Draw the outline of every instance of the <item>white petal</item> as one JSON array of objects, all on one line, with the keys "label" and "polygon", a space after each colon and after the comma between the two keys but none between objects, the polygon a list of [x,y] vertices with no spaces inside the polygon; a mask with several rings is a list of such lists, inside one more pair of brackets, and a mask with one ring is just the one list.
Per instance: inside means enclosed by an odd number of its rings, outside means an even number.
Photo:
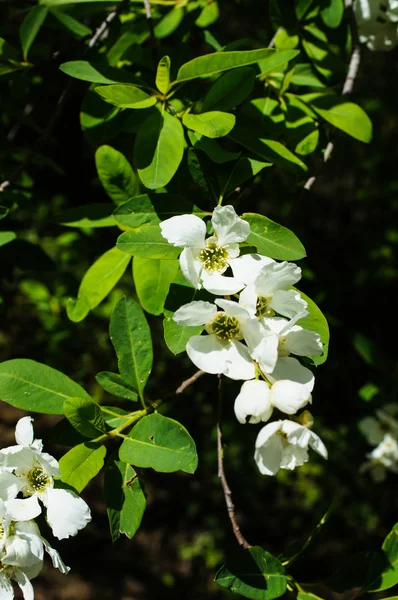
[{"label": "white petal", "polygon": [[306,301],[302,299],[299,293],[294,290],[279,290],[274,293],[270,302],[270,307],[279,314],[286,317],[291,318],[306,309],[308,305]]},{"label": "white petal", "polygon": [[197,260],[193,256],[192,250],[189,248],[185,248],[182,252],[179,259],[180,267],[183,274],[186,279],[197,289],[201,289],[200,277],[202,270],[202,264]]},{"label": "white petal", "polygon": [[33,426],[32,424],[34,420],[31,416],[27,416],[20,419],[17,423],[15,431],[15,436],[17,444],[24,446],[28,446],[33,443],[34,435]]},{"label": "white petal", "polygon": [[0,468],[4,468],[8,470],[13,470],[19,468],[26,470],[28,470],[32,468],[36,460],[36,455],[31,448],[17,445],[4,448],[0,451]]},{"label": "white petal", "polygon": [[14,499],[8,500],[5,504],[9,513],[11,516],[13,521],[28,521],[38,516],[41,512],[41,508],[39,503],[37,497],[33,496],[32,497],[20,499]]},{"label": "white petal", "polygon": [[196,216],[191,214],[192,215],[181,215],[172,217],[160,223],[160,227],[162,235],[168,242],[174,246],[185,248],[187,247],[194,248],[201,248],[205,247],[206,226],[203,220]]},{"label": "white petal", "polygon": [[15,535],[28,543],[29,549],[27,558],[23,564],[22,560],[18,563],[12,563],[22,567],[30,566],[38,562],[42,562],[44,553],[42,540],[40,535],[40,531],[35,521],[31,520],[32,521],[16,522],[14,525],[14,533]]},{"label": "white petal", "polygon": [[241,291],[239,298],[239,304],[245,308],[251,315],[252,317],[256,317],[257,303],[257,295],[255,289],[254,284],[251,284]]},{"label": "white petal", "polygon": [[309,444],[310,438],[310,430],[307,428],[295,422],[288,420],[284,420],[281,429],[286,435],[289,443],[302,448],[307,449]]},{"label": "white petal", "polygon": [[250,417],[249,423],[257,423],[261,421],[266,421],[270,418],[273,409],[270,400],[270,392],[268,384],[264,381],[258,380],[251,380],[244,383],[241,388],[240,392],[235,401],[234,407],[234,411],[238,421],[243,424],[246,423],[247,417]]},{"label": "white petal", "polygon": [[279,429],[279,422],[274,422],[267,425],[260,430],[256,442],[256,447],[254,456],[257,466],[262,474],[271,476],[276,474],[280,468],[284,446],[281,436],[277,433]]},{"label": "white petal", "polygon": [[235,380],[249,380],[255,378],[255,368],[249,352],[246,346],[245,346],[240,342],[236,340],[232,340],[225,348],[226,364],[223,374],[228,377]]},{"label": "white petal", "polygon": [[0,474],[0,500],[9,500],[15,498],[24,485],[23,481],[11,473],[3,470]]},{"label": "white petal", "polygon": [[25,573],[22,570],[18,569],[14,572],[13,576],[21,590],[23,594],[24,600],[34,600],[34,592],[33,587],[29,579]]},{"label": "white petal", "polygon": [[51,547],[47,540],[45,538],[41,538],[43,543],[46,551],[49,555],[52,561],[54,567],[59,569],[62,574],[66,574],[70,571],[70,567],[66,566],[57,550]]},{"label": "white petal", "polygon": [[235,259],[239,256],[240,252],[240,249],[239,244],[226,244],[223,246],[226,251],[227,249],[228,257],[228,263],[230,259]]},{"label": "white petal", "polygon": [[288,357],[284,358],[278,358],[274,370],[267,376],[271,381],[288,380],[297,382],[306,386],[308,393],[311,393],[313,389],[315,380],[314,376],[311,370],[301,365],[301,363],[296,359],[292,357]]},{"label": "white petal", "polygon": [[245,283],[247,285],[253,284],[261,270],[264,266],[275,263],[273,259],[257,254],[247,254],[241,256],[238,258],[228,261],[232,269],[234,276]]},{"label": "white petal", "polygon": [[52,456],[50,454],[41,452],[37,454],[37,458],[41,464],[45,473],[51,476],[60,478],[61,474],[58,461]]},{"label": "white petal", "polygon": [[320,356],[323,352],[323,346],[319,334],[305,329],[299,328],[295,326],[294,330],[287,333],[285,346],[287,350],[293,354],[300,356]]},{"label": "white petal", "polygon": [[236,317],[240,320],[247,320],[250,316],[246,309],[241,306],[236,302],[229,300],[221,299],[217,299],[213,302],[217,305],[224,310],[227,315]]},{"label": "white petal", "polygon": [[224,276],[219,273],[210,273],[204,270],[203,270],[201,274],[201,280],[205,289],[211,293],[215,295],[227,295],[234,294],[238,292],[244,287],[244,283],[237,279],[233,277]]},{"label": "white petal", "polygon": [[296,467],[301,466],[308,461],[308,454],[307,450],[297,446],[289,445],[283,450],[282,454],[281,463],[280,467],[283,469],[294,470]]},{"label": "white petal", "polygon": [[272,333],[264,335],[260,344],[252,354],[253,358],[257,361],[263,373],[271,373],[274,371],[278,358],[278,337]]},{"label": "white petal", "polygon": [[307,386],[292,381],[284,380],[277,381],[272,385],[271,392],[271,401],[273,406],[282,412],[290,415],[295,413],[300,409],[304,407],[307,403],[311,401],[311,396],[308,391]]},{"label": "white petal", "polygon": [[54,536],[61,540],[75,535],[91,521],[90,509],[84,500],[71,490],[54,488],[47,491],[47,519],[53,531]]},{"label": "white petal", "polygon": [[214,333],[209,335],[194,336],[190,338],[186,346],[186,352],[193,363],[200,369],[208,373],[215,374],[223,373],[226,367],[225,345],[220,342]]},{"label": "white petal", "polygon": [[260,272],[255,282],[257,294],[263,296],[271,295],[278,290],[286,290],[297,282],[301,277],[301,269],[293,263],[284,262],[280,263],[272,263],[263,267]]},{"label": "white petal", "polygon": [[217,309],[215,305],[208,302],[200,301],[194,301],[180,307],[173,315],[173,320],[181,326],[193,326],[204,325],[212,322],[217,312]]},{"label": "white petal", "polygon": [[13,600],[14,598],[14,593],[12,585],[5,571],[1,571],[3,572],[0,572],[0,600]]},{"label": "white petal", "polygon": [[238,217],[234,208],[230,205],[226,206],[218,206],[213,210],[212,222],[214,230],[217,235],[220,246],[224,246],[231,243],[238,243],[246,240],[250,233],[250,224]]},{"label": "white petal", "polygon": [[310,435],[309,446],[324,458],[327,459],[328,457],[328,453],[326,448],[324,444],[318,435],[311,431],[310,430]]},{"label": "white petal", "polygon": [[[2,562],[8,565],[20,567],[31,566],[36,563],[42,561],[43,551],[43,546],[41,542],[39,547],[37,544],[33,546],[30,540],[17,535],[12,535],[8,537],[5,548],[5,553],[2,558]],[[41,557],[37,555],[41,553]]]},{"label": "white petal", "polygon": [[251,318],[240,322],[241,331],[243,335],[245,341],[248,347],[249,352],[253,359],[256,359],[257,355],[261,354],[262,346],[264,337],[268,335],[265,331],[259,320],[256,318]]},{"label": "white petal", "polygon": [[261,320],[262,323],[267,330],[279,336],[284,329],[289,325],[290,321],[281,317],[262,317]]}]

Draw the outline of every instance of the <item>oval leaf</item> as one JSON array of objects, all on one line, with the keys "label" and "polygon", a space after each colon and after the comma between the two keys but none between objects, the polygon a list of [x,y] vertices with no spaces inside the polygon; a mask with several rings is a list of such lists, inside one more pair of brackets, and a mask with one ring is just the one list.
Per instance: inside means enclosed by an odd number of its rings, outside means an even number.
[{"label": "oval leaf", "polygon": [[119,397],[133,401],[137,401],[138,397],[136,392],[123,380],[121,376],[115,373],[104,371],[106,372],[101,372],[96,375],[96,380],[101,387],[110,394]]},{"label": "oval leaf", "polygon": [[60,70],[71,77],[91,83],[107,84],[120,83],[135,83],[135,77],[128,72],[120,69],[110,67],[106,64],[102,64],[98,62],[91,62],[80,60],[66,62],[60,65]]},{"label": "oval leaf", "polygon": [[138,179],[126,157],[122,153],[107,145],[103,145],[98,148],[95,155],[96,166],[99,178],[107,193],[116,205],[126,202],[139,193],[139,184]]},{"label": "oval leaf", "polygon": [[157,100],[155,96],[150,96],[138,87],[131,85],[116,84],[116,85],[99,86],[95,88],[95,92],[99,94],[105,101],[121,108],[140,109],[147,108],[156,104]]},{"label": "oval leaf", "polygon": [[183,120],[183,124],[188,128],[210,138],[216,138],[228,135],[235,125],[235,116],[228,113],[217,111],[210,111],[199,115],[189,114],[184,115]]},{"label": "oval leaf", "polygon": [[187,343],[190,338],[195,335],[200,335],[203,330],[203,326],[179,326],[172,318],[167,317],[163,321],[165,343],[169,349],[174,354],[178,354],[184,351]]},{"label": "oval leaf", "polygon": [[65,416],[74,428],[81,434],[89,438],[95,438],[102,434],[105,430],[105,423],[99,405],[92,400],[81,398],[69,398],[64,403],[64,412]]},{"label": "oval leaf", "polygon": [[209,90],[204,100],[202,111],[217,110],[221,110],[225,111],[232,110],[248,97],[254,86],[256,75],[256,71],[250,67],[243,67],[231,71],[224,74],[216,80]]},{"label": "oval leaf", "polygon": [[29,50],[41,27],[47,15],[48,11],[47,7],[39,4],[33,7],[27,14],[20,28],[20,37],[22,48],[24,61],[26,61]]},{"label": "oval leaf", "polygon": [[250,225],[251,231],[246,243],[255,245],[259,253],[272,258],[280,260],[297,260],[305,257],[306,255],[304,247],[294,233],[288,229],[278,224],[264,216],[253,213],[246,213],[242,216]]},{"label": "oval leaf", "polygon": [[164,304],[169,291],[170,286],[177,274],[179,267],[179,262],[176,260],[169,260],[149,259],[135,256],[133,263],[133,273],[136,291],[141,304],[146,311],[157,316],[163,312]]},{"label": "oval leaf", "polygon": [[146,225],[124,233],[117,239],[117,246],[121,251],[135,256],[139,256],[144,258],[159,259],[176,259],[181,252],[181,248],[177,248],[168,243],[161,233],[159,225]]},{"label": "oval leaf", "polygon": [[170,82],[170,59],[168,56],[164,56],[159,62],[158,64],[155,83],[158,90],[162,93],[166,95],[168,91]]},{"label": "oval leaf", "polygon": [[59,463],[61,474],[61,478],[63,482],[71,486],[79,493],[84,489],[91,479],[95,477],[104,465],[104,459],[106,454],[106,450],[105,446],[92,442],[86,442],[73,448],[60,459]]},{"label": "oval leaf", "polygon": [[315,332],[319,334],[323,345],[323,356],[316,356],[312,357],[313,362],[317,365],[323,364],[327,360],[330,334],[327,320],[317,305],[307,296],[299,290],[300,295],[308,304],[307,311],[309,312],[309,316],[303,319],[300,319],[298,323],[301,327]]}]

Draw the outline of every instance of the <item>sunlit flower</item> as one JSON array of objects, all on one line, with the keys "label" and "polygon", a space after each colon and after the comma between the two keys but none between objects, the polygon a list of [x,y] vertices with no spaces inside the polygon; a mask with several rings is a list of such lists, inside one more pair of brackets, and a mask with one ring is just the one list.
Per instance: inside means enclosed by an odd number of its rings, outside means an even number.
[{"label": "sunlit flower", "polygon": [[376,410],[376,417],[366,417],[360,420],[358,425],[361,432],[366,438],[369,444],[376,446],[382,441],[386,433],[389,433],[398,439],[398,422],[396,418],[397,414],[397,405],[387,405],[380,409]]},{"label": "sunlit flower", "polygon": [[160,226],[163,237],[174,246],[183,248],[180,258],[181,271],[189,282],[197,289],[203,287],[210,292],[217,295],[224,295],[236,293],[244,287],[244,283],[233,277],[222,276],[229,266],[230,260],[239,256],[239,243],[246,240],[250,232],[250,224],[238,217],[233,207],[229,206],[218,206],[214,209],[211,221],[215,234],[206,239],[206,225],[204,221],[195,215],[179,215],[163,221]]},{"label": "sunlit flower", "polygon": [[55,536],[61,539],[73,536],[91,520],[90,510],[86,503],[74,492],[70,490],[54,488],[54,477],[61,477],[58,463],[54,457],[42,451],[43,446],[41,440],[34,440],[34,436],[31,417],[24,417],[18,421],[16,428],[16,446],[5,448],[0,451],[0,468],[14,474],[22,484],[20,490],[25,497],[9,499],[7,505],[14,521],[20,521],[35,518],[41,511],[38,499],[47,507],[47,520],[52,529]]},{"label": "sunlit flower", "polygon": [[388,433],[384,435],[382,440],[367,456],[367,462],[362,465],[361,469],[363,472],[369,470],[375,482],[380,482],[384,480],[386,476],[386,471],[398,473],[398,441]]},{"label": "sunlit flower", "polygon": [[292,470],[308,461],[308,448],[310,447],[327,460],[327,450],[320,438],[309,429],[295,422],[287,420],[283,420],[270,423],[264,426],[258,434],[255,446],[255,453],[254,458],[261,473],[267,475],[276,475],[279,469],[285,469]]}]

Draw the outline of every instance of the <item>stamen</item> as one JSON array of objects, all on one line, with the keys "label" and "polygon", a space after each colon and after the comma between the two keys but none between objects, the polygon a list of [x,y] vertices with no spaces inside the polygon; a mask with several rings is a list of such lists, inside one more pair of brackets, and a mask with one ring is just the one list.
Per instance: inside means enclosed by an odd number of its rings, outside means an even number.
[{"label": "stamen", "polygon": [[46,488],[50,485],[51,481],[49,476],[45,473],[41,467],[35,467],[29,471],[26,478],[27,480],[27,487],[26,492],[31,495],[35,493],[40,493],[44,492]]},{"label": "stamen", "polygon": [[211,325],[211,331],[221,340],[230,340],[236,338],[240,336],[240,330],[239,323],[236,317],[230,316],[222,313],[217,315],[215,319]]},{"label": "stamen", "polygon": [[259,296],[257,300],[256,307],[256,316],[259,318],[263,316],[271,317],[275,315],[275,312],[269,305],[271,301],[271,297],[265,297]]},{"label": "stamen", "polygon": [[281,357],[285,357],[289,356],[290,352],[287,350],[285,346],[286,342],[286,338],[285,336],[281,336],[280,338],[279,336],[278,349],[278,356]]},{"label": "stamen", "polygon": [[199,255],[199,259],[203,266],[205,270],[212,272],[224,272],[228,267],[228,263],[226,259],[228,258],[228,253],[226,249],[222,247],[215,244],[209,244],[207,248],[201,250]]},{"label": "stamen", "polygon": [[0,541],[4,536],[5,532],[4,525],[3,521],[0,521]]}]

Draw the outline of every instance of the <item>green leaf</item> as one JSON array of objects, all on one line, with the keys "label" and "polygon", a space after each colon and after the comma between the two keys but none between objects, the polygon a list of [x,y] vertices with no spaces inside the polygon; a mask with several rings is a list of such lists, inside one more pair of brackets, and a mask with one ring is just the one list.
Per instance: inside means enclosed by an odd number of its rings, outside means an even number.
[{"label": "green leaf", "polygon": [[117,248],[122,251],[134,256],[138,256],[144,258],[169,260],[176,259],[181,252],[181,248],[175,247],[168,243],[166,239],[162,236],[159,225],[146,225],[126,232],[119,236],[117,243]]},{"label": "green leaf", "polygon": [[93,203],[65,210],[55,216],[55,220],[63,225],[68,227],[87,228],[94,228],[116,226],[117,224],[113,216],[114,207],[109,203]]},{"label": "green leaf", "polygon": [[224,197],[235,190],[236,188],[249,179],[253,177],[266,167],[271,166],[271,163],[267,163],[258,161],[247,157],[243,157],[238,160],[231,171],[230,169],[223,177],[219,177],[221,192]]},{"label": "green leaf", "polygon": [[85,390],[61,372],[35,361],[28,359],[13,359],[0,364],[0,399],[15,407],[30,411],[48,414],[63,414],[63,402],[72,397],[91,399]]},{"label": "green leaf", "polygon": [[4,231],[0,232],[0,246],[2,246],[16,239],[16,235],[14,232],[10,231]]},{"label": "green leaf", "polygon": [[220,164],[234,160],[240,157],[240,152],[231,152],[224,150],[220,144],[216,140],[205,137],[200,134],[193,131],[189,131],[188,134],[190,141],[195,150],[201,150],[214,162]]},{"label": "green leaf", "polygon": [[335,127],[343,131],[358,140],[367,143],[371,142],[372,136],[372,124],[367,114],[356,104],[349,102],[332,94],[325,94],[316,93],[304,95],[299,97],[324,119]]},{"label": "green leaf", "polygon": [[165,343],[171,352],[176,355],[184,351],[187,343],[190,338],[195,335],[200,335],[204,328],[201,326],[179,326],[171,317],[166,317],[163,321]]},{"label": "green leaf", "polygon": [[98,148],[95,155],[96,168],[101,182],[112,201],[117,205],[125,202],[139,193],[139,182],[130,164],[126,158],[122,153],[107,145],[103,145]]},{"label": "green leaf", "polygon": [[101,387],[110,394],[119,397],[129,400],[133,401],[137,401],[138,397],[136,392],[124,381],[120,375],[115,373],[105,371],[97,374],[96,376],[96,380]]},{"label": "green leaf", "polygon": [[293,232],[262,215],[251,213],[246,213],[241,216],[250,224],[251,231],[246,243],[255,245],[259,253],[272,258],[280,260],[297,260],[306,256],[305,249],[299,240]]},{"label": "green leaf", "polygon": [[235,125],[235,116],[228,113],[217,111],[211,111],[195,115],[190,113],[183,116],[183,123],[186,127],[195,131],[209,138],[216,138],[228,135]]},{"label": "green leaf", "polygon": [[291,82],[292,84],[300,86],[304,86],[320,88],[325,88],[325,83],[321,82],[312,68],[310,64],[300,63],[295,65],[294,71]]},{"label": "green leaf", "polygon": [[68,317],[74,322],[78,322],[85,318],[89,311],[95,308],[99,305],[115,286],[124,273],[130,260],[129,256],[122,252],[117,248],[112,248],[103,254],[88,270],[85,274],[80,285],[76,302],[68,302],[67,307]]},{"label": "green leaf", "polygon": [[394,586],[398,583],[398,523],[396,523],[383,542],[382,548],[386,561],[386,565],[376,582],[373,582],[368,591],[375,592],[386,590]]},{"label": "green leaf", "polygon": [[254,546],[248,549],[240,550],[227,566],[223,566],[218,572],[215,578],[215,582],[222,587],[253,600],[270,600],[280,597],[285,593],[287,585],[287,579],[284,568],[278,559],[267,552],[262,548],[258,546]]},{"label": "green leaf", "polygon": [[146,506],[146,497],[142,483],[134,469],[130,465],[115,459],[113,459],[108,462],[105,472],[104,485],[104,493],[110,527],[112,541],[114,542],[120,537],[120,533],[125,534],[129,539],[133,538],[141,523]]},{"label": "green leaf", "polygon": [[50,12],[54,18],[58,20],[65,29],[71,33],[78,39],[80,39],[92,34],[92,30],[88,27],[70,15],[64,12],[57,10],[51,10],[50,8]]},{"label": "green leaf", "polygon": [[115,220],[122,225],[131,228],[137,228],[143,225],[154,225],[158,224],[162,221],[174,216],[193,213],[202,218],[212,213],[203,211],[182,196],[171,194],[156,194],[151,193],[138,196],[121,205],[115,210],[114,215]]},{"label": "green leaf", "polygon": [[155,25],[154,31],[156,39],[162,39],[172,34],[177,28],[181,22],[183,18],[186,10],[182,7],[177,6],[170,11]]},{"label": "green leaf", "polygon": [[59,463],[61,474],[61,478],[63,482],[71,486],[79,493],[84,489],[91,479],[96,476],[104,465],[104,459],[106,454],[106,450],[105,446],[94,442],[86,442],[73,448],[60,459]]},{"label": "green leaf", "polygon": [[155,413],[141,419],[133,428],[120,447],[119,456],[121,460],[143,468],[152,468],[156,471],[163,472],[174,472],[188,467],[196,457],[196,448],[193,440],[183,425],[174,420]]},{"label": "green leaf", "polygon": [[64,401],[64,412],[65,416],[74,428],[81,434],[89,438],[95,438],[105,432],[105,424],[100,407],[97,403],[90,399],[89,398],[70,398]]},{"label": "green leaf", "polygon": [[263,61],[262,66],[270,71],[294,58],[299,52],[292,50],[281,52],[271,49],[261,49],[259,50],[222,52],[217,52],[196,58],[182,65],[178,72],[177,79],[174,84],[202,77],[209,77],[213,75],[227,70],[245,66]]},{"label": "green leaf", "polygon": [[143,312],[139,305],[131,298],[123,296],[116,305],[111,316],[110,327],[110,337],[116,353],[118,360],[119,371],[122,378],[137,391],[141,399],[143,398],[143,391],[151,370],[153,361],[153,356],[151,334],[149,327]]},{"label": "green leaf", "polygon": [[179,267],[179,262],[176,260],[169,260],[149,259],[135,256],[133,263],[133,275],[137,294],[140,302],[144,309],[151,314],[158,315],[163,312],[164,304],[169,291],[170,286],[177,274]]},{"label": "green leaf", "polygon": [[307,311],[309,312],[309,316],[299,320],[298,324],[305,329],[319,333],[323,346],[323,356],[316,356],[312,357],[313,362],[318,366],[322,364],[327,360],[330,334],[327,320],[315,302],[299,290],[297,290],[302,298],[308,303]]},{"label": "green leaf", "polygon": [[28,12],[20,28],[20,39],[22,47],[24,61],[26,61],[29,50],[39,31],[44,22],[48,12],[48,7],[41,5],[36,5]]},{"label": "green leaf", "polygon": [[211,110],[221,110],[226,111],[234,109],[246,99],[253,89],[256,77],[256,71],[250,67],[241,67],[233,70],[224,74],[217,79],[211,87],[205,97],[202,109],[205,112]]},{"label": "green leaf", "polygon": [[157,88],[161,93],[166,95],[168,91],[170,82],[170,66],[171,64],[169,56],[164,56],[159,62],[158,64],[155,83]]},{"label": "green leaf", "polygon": [[163,110],[162,113],[157,111],[143,122],[136,137],[134,149],[134,156],[140,178],[145,186],[150,189],[160,188],[168,184],[175,174],[183,157],[184,147],[184,133],[180,120]]},{"label": "green leaf", "polygon": [[131,109],[140,109],[147,108],[156,104],[157,100],[155,96],[151,96],[139,88],[133,85],[121,84],[115,84],[113,85],[99,86],[95,88],[95,92],[101,96],[103,100],[120,108]]},{"label": "green leaf", "polygon": [[[105,422],[110,429],[118,428],[126,423],[126,418],[129,419],[130,413],[118,407],[112,406],[105,406],[101,405],[101,409],[103,412],[103,417]],[[105,409],[112,411],[113,415],[108,413]],[[137,400],[137,394],[136,397]]]},{"label": "green leaf", "polygon": [[343,18],[344,12],[344,0],[326,0],[327,6],[320,11],[321,17],[326,26],[332,28],[336,28],[340,25]]},{"label": "green leaf", "polygon": [[299,592],[297,595],[297,600],[321,600],[323,599],[313,593],[305,592]]},{"label": "green leaf", "polygon": [[106,64],[98,62],[91,62],[80,60],[66,62],[60,65],[59,69],[68,76],[91,83],[107,84],[122,83],[136,83],[136,77],[127,71],[111,67]]},{"label": "green leaf", "polygon": [[209,160],[205,154],[190,147],[187,154],[187,160],[188,168],[193,180],[199,187],[201,192],[206,199],[213,204],[217,202],[219,198],[219,185],[214,164]]}]

